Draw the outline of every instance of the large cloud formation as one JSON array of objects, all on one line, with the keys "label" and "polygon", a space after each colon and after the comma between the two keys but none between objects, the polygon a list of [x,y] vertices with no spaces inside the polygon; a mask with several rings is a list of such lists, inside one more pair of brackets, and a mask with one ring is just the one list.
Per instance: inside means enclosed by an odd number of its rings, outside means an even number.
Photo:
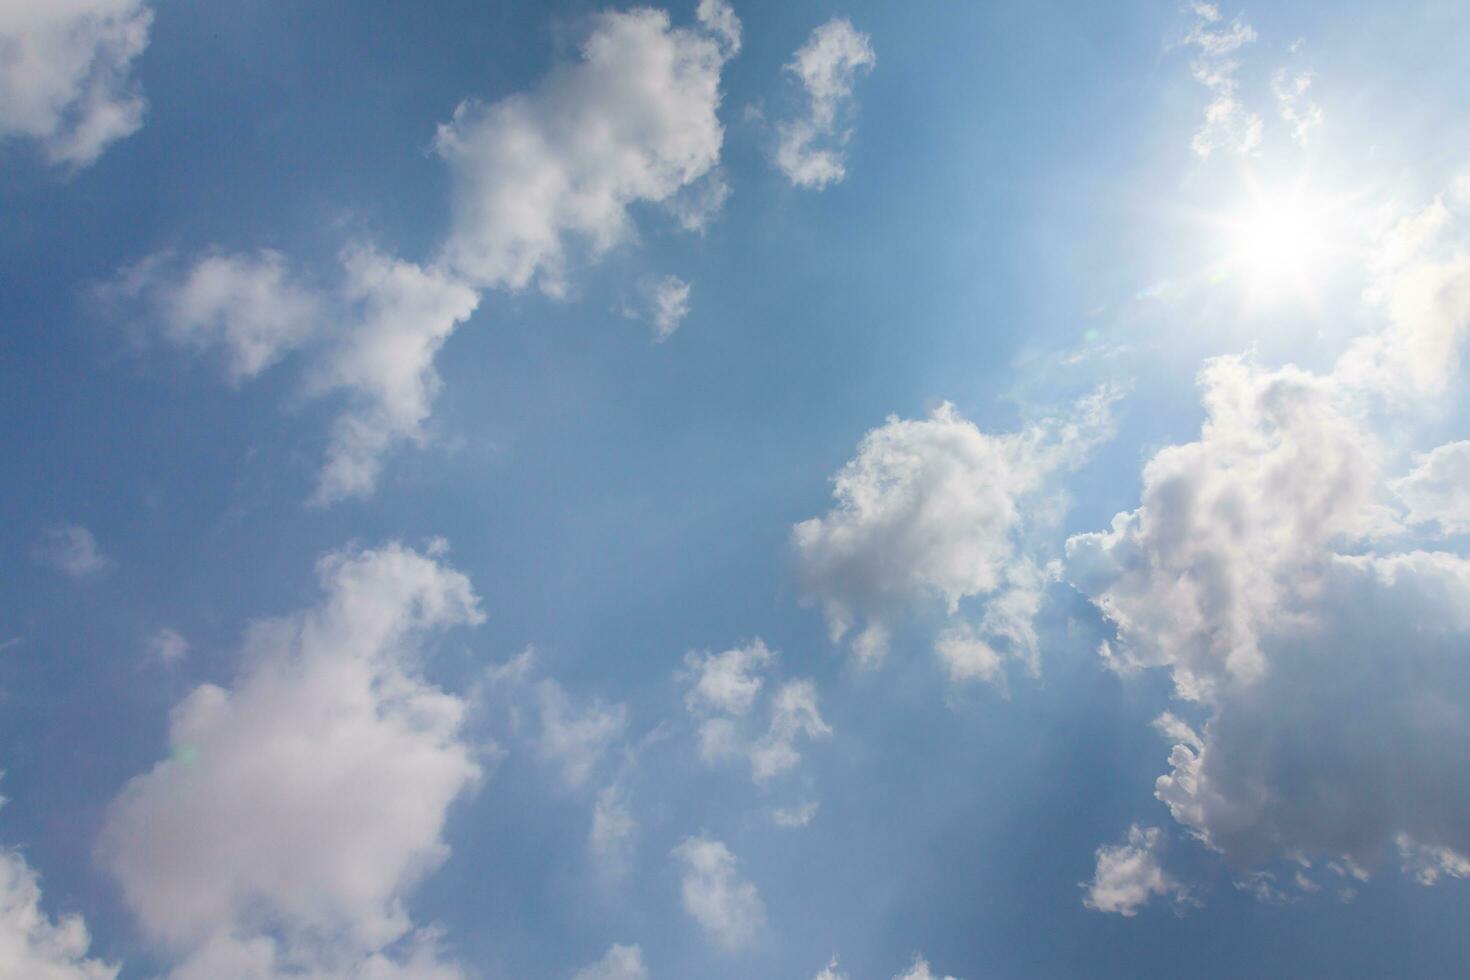
[{"label": "large cloud formation", "polygon": [[391,543],[375,550],[330,553],[318,563],[325,599],[306,612],[254,624],[244,644],[240,674],[229,688],[203,684],[176,706],[170,728],[171,756],[129,783],[110,807],[98,848],[147,936],[177,960],[176,977],[459,977],[458,969],[439,961],[432,930],[415,931],[403,903],[410,889],[449,854],[441,835],[449,805],[477,782],[481,772],[474,750],[460,734],[467,702],[424,681],[420,672],[425,642],[438,631],[483,619],[469,581],[431,556]]},{"label": "large cloud formation", "polygon": [[958,618],[937,649],[955,678],[996,678],[1003,656],[1034,664],[1036,652],[1030,617],[1039,603],[1044,575],[1018,545],[1053,474],[1080,464],[1096,443],[1111,432],[1111,393],[1101,392],[1081,401],[1073,419],[1044,419],[1016,433],[988,435],[946,402],[923,421],[892,418],[865,436],[855,457],[833,478],[836,506],[825,515],[795,525],[792,539],[807,597],[821,605],[834,643],[851,635],[861,619],[863,627],[849,642],[858,664],[873,665],[886,655],[891,621],[906,608],[938,599],[954,618],[963,599],[980,596],[991,599],[978,629]]},{"label": "large cloud formation", "polygon": [[1419,390],[1443,393],[1454,385],[1459,343],[1470,323],[1470,268],[1443,242],[1443,199],[1426,211],[1409,217],[1387,238],[1373,294],[1384,296],[1385,329],[1354,343],[1332,372],[1318,375],[1289,366],[1272,370],[1240,357],[1214,359],[1201,375],[1207,419],[1197,441],[1160,450],[1144,468],[1141,506],[1117,516],[1108,530],[1075,536],[1068,543],[1067,574],[1117,629],[1114,666],[1167,668],[1193,722],[1165,714],[1157,728],[1175,744],[1155,793],[1182,826],[1241,870],[1287,860],[1303,871],[1319,863],[1365,872],[1397,858],[1421,882],[1470,872],[1470,779],[1459,762],[1470,749],[1470,562],[1443,538],[1407,534],[1392,489],[1411,501],[1413,519],[1454,523],[1454,510],[1437,486],[1460,452],[1452,445],[1427,455],[1402,481],[1389,478],[1390,457],[1372,421],[1385,406],[1407,419],[1425,405],[1406,390],[1404,371],[1419,379]]},{"label": "large cloud formation", "polygon": [[50,162],[80,168],[95,162],[108,146],[141,128],[147,103],[130,75],[132,63],[146,48],[153,13],[142,0],[11,0],[0,6],[0,136],[36,139]]}]

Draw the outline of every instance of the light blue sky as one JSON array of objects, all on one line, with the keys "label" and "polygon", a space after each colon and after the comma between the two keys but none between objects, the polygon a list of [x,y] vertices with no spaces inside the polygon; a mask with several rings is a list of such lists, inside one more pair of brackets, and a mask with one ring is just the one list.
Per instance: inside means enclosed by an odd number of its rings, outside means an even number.
[{"label": "light blue sky", "polygon": [[[1470,13],[1461,4],[887,3],[678,2],[659,15],[592,3],[16,1],[0,12],[0,41],[32,56],[0,68],[0,420],[9,436],[0,482],[0,871],[0,977],[96,977],[849,978],[932,977],[1447,977],[1465,972],[1470,728],[1470,429],[1459,350],[1470,323]],[[689,287],[686,312],[657,329],[649,305],[668,276]],[[346,490],[322,474],[334,458],[367,468]],[[838,162],[841,173],[803,183],[791,160]],[[91,945],[51,926],[84,919]],[[42,920],[24,919],[35,874]]]}]

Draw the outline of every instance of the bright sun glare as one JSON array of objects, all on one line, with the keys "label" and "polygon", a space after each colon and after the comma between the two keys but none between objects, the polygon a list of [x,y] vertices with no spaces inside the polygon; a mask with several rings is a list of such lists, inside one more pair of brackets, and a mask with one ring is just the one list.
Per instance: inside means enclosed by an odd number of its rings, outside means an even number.
[{"label": "bright sun glare", "polygon": [[1277,197],[1258,196],[1240,213],[1227,219],[1231,241],[1229,261],[1232,273],[1240,278],[1253,295],[1260,298],[1291,292],[1303,299],[1310,296],[1326,250],[1325,213],[1299,192]]}]

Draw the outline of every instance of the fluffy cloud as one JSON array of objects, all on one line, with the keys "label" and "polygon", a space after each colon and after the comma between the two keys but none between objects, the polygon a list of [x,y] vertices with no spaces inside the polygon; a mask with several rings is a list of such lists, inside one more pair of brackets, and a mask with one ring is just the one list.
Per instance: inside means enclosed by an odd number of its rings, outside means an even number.
[{"label": "fluffy cloud", "polygon": [[1155,896],[1170,896],[1183,901],[1186,896],[1180,885],[1164,872],[1159,857],[1162,846],[1162,832],[1157,828],[1144,828],[1134,825],[1128,832],[1126,843],[1101,847],[1096,850],[1096,868],[1093,880],[1086,885],[1085,905],[1094,910],[1132,916]]},{"label": "fluffy cloud", "polygon": [[624,705],[608,705],[595,701],[580,709],[574,707],[556,681],[548,679],[541,682],[537,689],[540,711],[541,729],[538,741],[538,752],[543,760],[559,766],[564,784],[570,789],[584,785],[597,764],[609,748],[622,738],[626,725],[626,709]]},{"label": "fluffy cloud", "polygon": [[733,715],[745,715],[750,711],[764,684],[764,678],[759,674],[773,663],[774,655],[759,637],[745,646],[714,654],[706,652],[689,652],[684,659],[692,683],[685,697],[686,706],[692,711],[706,710]]},{"label": "fluffy cloud", "polygon": [[423,442],[424,426],[441,383],[432,362],[447,337],[478,307],[478,293],[445,273],[391,257],[365,246],[354,246],[341,253],[342,278],[335,290],[315,289],[291,274],[282,256],[269,250],[247,255],[212,252],[188,264],[169,254],[153,256],[124,270],[101,294],[105,302],[132,305],[166,340],[202,353],[220,353],[232,382],[253,378],[294,349],[309,348],[306,389],[317,398],[341,392],[348,404],[334,425],[322,471],[312,499],[318,505],[371,494],[380,474],[384,455],[398,444]]},{"label": "fluffy cloud", "polygon": [[877,60],[867,35],[857,31],[846,18],[835,18],[817,27],[786,68],[799,79],[808,103],[803,117],[778,123],[777,166],[795,186],[819,190],[845,178],[845,148],[852,130],[841,128],[842,117],[849,113],[857,74],[871,70]]},{"label": "fluffy cloud", "polygon": [[208,253],[186,266],[172,252],[151,256],[125,269],[105,292],[109,299],[135,301],[159,332],[173,343],[204,353],[220,353],[231,381],[236,383],[256,376],[291,350],[300,347],[326,326],[324,304],[316,292],[293,278],[282,254],[268,249],[251,254]]},{"label": "fluffy cloud", "polygon": [[141,128],[147,103],[130,76],[132,63],[146,48],[153,13],[142,0],[11,0],[0,7],[0,136],[36,139],[51,162],[79,168],[93,163],[110,144]]},{"label": "fluffy cloud", "polygon": [[1319,590],[1330,543],[1368,536],[1383,520],[1374,504],[1380,453],[1375,440],[1353,417],[1341,389],[1329,380],[1290,367],[1268,372],[1238,357],[1211,360],[1200,376],[1207,416],[1199,442],[1161,449],[1145,467],[1143,505],[1114,519],[1110,531],[1074,536],[1067,544],[1069,575],[1118,627],[1122,662],[1134,666],[1169,666],[1181,696],[1200,700],[1232,680],[1250,682],[1267,671],[1259,635],[1295,611],[1295,596]]},{"label": "fluffy cloud", "polygon": [[1225,149],[1244,154],[1253,153],[1261,143],[1263,123],[1259,115],[1248,110],[1239,100],[1236,73],[1239,67],[1235,54],[1245,45],[1257,39],[1254,29],[1238,19],[1226,25],[1216,4],[1196,2],[1191,6],[1197,20],[1184,42],[1196,49],[1197,55],[1190,67],[1195,79],[1208,89],[1212,98],[1205,111],[1205,122],[1193,137],[1192,147],[1199,156],[1207,157],[1216,150]]},{"label": "fluffy cloud", "polygon": [[42,910],[38,876],[20,852],[0,849],[0,975],[17,980],[111,980],[118,975],[118,968],[87,957],[90,941],[87,928],[80,916],[68,915],[54,921]]},{"label": "fluffy cloud", "polygon": [[1452,213],[1441,202],[1393,228],[1379,255],[1388,294],[1382,330],[1353,343],[1332,373],[1318,375],[1291,366],[1270,370],[1238,357],[1214,359],[1200,376],[1207,417],[1197,441],[1163,448],[1145,465],[1140,507],[1116,516],[1107,531],[1076,536],[1068,542],[1066,574],[1116,628],[1117,644],[1104,647],[1119,669],[1167,668],[1193,722],[1166,713],[1156,725],[1173,746],[1155,793],[1181,825],[1239,869],[1289,859],[1304,890],[1319,888],[1303,872],[1318,863],[1366,875],[1397,856],[1418,880],[1430,882],[1470,867],[1470,780],[1451,761],[1470,751],[1470,662],[1464,655],[1470,624],[1470,558],[1444,550],[1405,550],[1391,492],[1397,487],[1416,520],[1439,511],[1439,475],[1453,467],[1454,449],[1420,458],[1414,473],[1395,484],[1384,476],[1384,453],[1373,423],[1386,408],[1404,414],[1433,404],[1405,394],[1404,378],[1387,365],[1417,367],[1422,388],[1442,392],[1450,386],[1470,308],[1460,309],[1470,281],[1441,250],[1424,258],[1425,242],[1441,242]]},{"label": "fluffy cloud", "polygon": [[152,663],[167,667],[176,665],[189,653],[190,645],[185,637],[176,630],[168,627],[162,627],[154,632],[149,639],[147,647],[147,660]]},{"label": "fluffy cloud", "polygon": [[82,578],[99,574],[111,566],[112,562],[101,551],[92,532],[82,526],[71,524],[62,524],[46,529],[43,533],[35,551],[35,556],[38,561],[76,578]]},{"label": "fluffy cloud", "polygon": [[672,275],[646,279],[638,284],[638,302],[624,305],[623,314],[629,318],[646,320],[653,328],[655,342],[662,342],[673,334],[690,311],[691,284]]},{"label": "fluffy cloud", "polygon": [[631,867],[637,830],[637,824],[629,805],[626,789],[619,783],[606,788],[600,793],[594,806],[589,839],[589,847],[601,870],[609,875],[617,876],[627,872]]},{"label": "fluffy cloud", "polygon": [[445,263],[479,286],[519,289],[534,281],[554,296],[566,291],[569,238],[595,257],[635,234],[629,208],[637,202],[672,203],[678,193],[709,175],[718,163],[724,132],[717,115],[721,69],[739,45],[739,23],[727,4],[714,0],[699,5],[700,29],[672,28],[667,13],[647,8],[597,14],[578,61],[560,66],[536,88],[489,104],[466,100],[438,131],[435,147],[453,173],[455,183],[454,228],[443,252]]},{"label": "fluffy cloud", "polygon": [[581,970],[574,976],[573,980],[648,980],[649,972],[644,964],[640,947],[636,944],[631,946],[614,944],[600,961]]},{"label": "fluffy cloud", "polygon": [[822,971],[815,976],[812,980],[847,980],[846,974],[838,972],[838,960],[834,956]]},{"label": "fluffy cloud", "polygon": [[318,563],[325,599],[304,613],[256,623],[246,636],[240,673],[229,689],[203,684],[172,712],[169,757],[129,783],[109,808],[98,848],[145,933],[178,961],[177,977],[458,977],[457,968],[439,963],[433,931],[414,932],[403,902],[414,885],[448,855],[441,834],[449,805],[477,782],[481,769],[460,731],[467,703],[425,681],[419,672],[428,639],[445,629],[482,620],[474,593],[464,576],[417,552],[392,543],[376,550],[330,553]]},{"label": "fluffy cloud", "polygon": [[1470,328],[1470,182],[1461,177],[1448,192],[1439,195],[1427,206],[1398,220],[1380,240],[1369,265],[1372,276],[1366,296],[1370,306],[1388,322],[1385,330],[1360,338],[1341,360],[1336,373],[1346,382],[1384,395],[1393,403],[1420,403],[1441,396],[1460,368],[1466,335]]},{"label": "fluffy cloud", "polygon": [[761,784],[798,766],[801,756],[796,747],[798,740],[829,737],[832,731],[820,716],[813,684],[808,680],[790,681],[780,686],[769,699],[769,721],[764,733],[756,735],[746,717],[751,713],[766,680],[760,673],[771,667],[776,655],[758,638],[745,646],[716,654],[692,652],[685,657],[686,669],[679,676],[689,684],[685,697],[686,708],[699,722],[698,733],[701,759],[710,764],[730,759],[742,759],[749,763],[753,779]]},{"label": "fluffy cloud", "polygon": [[1415,469],[1394,483],[1394,490],[1409,508],[1408,520],[1417,524],[1435,521],[1444,532],[1454,534],[1470,532],[1470,441],[1461,441],[1444,445],[1417,457]]},{"label": "fluffy cloud", "polygon": [[685,869],[681,884],[681,898],[685,912],[696,921],[710,939],[729,952],[752,944],[766,926],[765,910],[754,885],[739,879],[735,857],[722,842],[702,837],[687,838],[672,853]]},{"label": "fluffy cloud", "polygon": [[323,470],[313,500],[319,504],[369,494],[376,484],[383,454],[398,443],[423,441],[423,428],[441,383],[433,365],[434,356],[458,324],[468,319],[479,303],[478,293],[443,272],[360,248],[347,251],[343,258],[345,277],[342,296],[350,313],[350,325],[317,368],[312,383],[315,391],[346,391],[352,404],[335,425]]},{"label": "fluffy cloud", "polygon": [[939,642],[939,652],[955,677],[993,677],[1001,655],[981,645],[992,641],[1023,662],[1035,663],[1034,637],[1029,622],[1045,582],[1039,570],[1018,552],[1018,537],[1031,516],[1028,511],[1055,472],[1079,464],[1094,445],[1110,431],[1111,394],[1101,392],[1081,402],[1075,420],[1044,420],[1014,434],[987,435],[946,402],[923,421],[892,418],[865,436],[856,455],[834,478],[835,507],[825,516],[796,524],[792,537],[807,598],[821,605],[834,643],[850,635],[861,617],[866,623],[849,645],[859,665],[873,665],[886,654],[890,619],[917,603],[941,601],[954,618],[963,599],[987,595],[991,601],[978,629],[960,625]]},{"label": "fluffy cloud", "polygon": [[916,956],[914,961],[910,968],[901,974],[895,976],[894,980],[958,980],[951,976],[940,977],[932,971],[929,963],[920,956]]}]

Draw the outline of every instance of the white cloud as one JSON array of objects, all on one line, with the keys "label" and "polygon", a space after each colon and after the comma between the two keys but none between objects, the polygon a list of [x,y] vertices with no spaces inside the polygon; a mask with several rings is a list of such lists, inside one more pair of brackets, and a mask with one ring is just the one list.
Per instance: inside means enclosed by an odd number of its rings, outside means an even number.
[{"label": "white cloud", "polygon": [[773,663],[774,655],[758,637],[745,646],[714,654],[706,652],[690,652],[684,657],[688,673],[694,680],[685,697],[686,706],[692,711],[703,709],[742,716],[749,712],[761,690],[764,680],[759,674]]},{"label": "white cloud", "polygon": [[186,656],[190,648],[188,641],[177,631],[168,627],[161,627],[152,634],[148,641],[147,658],[150,662],[167,667],[174,666]]},{"label": "white cloud", "polygon": [[1094,910],[1132,917],[1155,896],[1169,896],[1178,901],[1187,900],[1186,893],[1175,880],[1164,872],[1160,861],[1163,839],[1159,828],[1144,828],[1134,825],[1129,830],[1126,843],[1101,847],[1096,850],[1096,868],[1093,880],[1086,884],[1085,906]]},{"label": "white cloud", "polygon": [[1465,337],[1470,328],[1470,195],[1457,190],[1437,196],[1428,206],[1397,221],[1379,241],[1370,263],[1371,280],[1365,295],[1371,308],[1388,320],[1386,329],[1359,339],[1341,358],[1337,371],[1344,381],[1386,395],[1390,401],[1402,403],[1423,402],[1441,396],[1461,366]]},{"label": "white cloud", "polygon": [[153,13],[142,0],[8,0],[0,9],[0,137],[36,139],[51,162],[80,168],[94,162],[110,144],[141,128],[147,103],[130,75],[132,63],[146,48]]},{"label": "white cloud", "polygon": [[1470,533],[1470,441],[1460,441],[1438,447],[1429,453],[1416,456],[1414,471],[1393,483],[1394,490],[1409,508],[1408,521],[1417,524],[1435,522],[1448,534]]},{"label": "white cloud", "polygon": [[477,292],[439,270],[429,269],[361,247],[345,251],[343,297],[350,311],[350,325],[314,373],[312,384],[315,391],[346,390],[352,403],[336,424],[313,501],[323,504],[369,494],[376,484],[384,453],[398,443],[423,441],[423,428],[441,383],[433,365],[434,357],[458,324],[468,319],[479,303]]},{"label": "white cloud", "polygon": [[594,806],[588,844],[602,872],[615,876],[624,874],[631,868],[637,829],[637,823],[630,810],[626,789],[620,784],[615,783],[601,791]]},{"label": "white cloud", "polygon": [[294,279],[282,255],[272,250],[261,250],[252,254],[207,253],[186,268],[173,253],[159,253],[124,269],[104,293],[109,299],[141,302],[144,313],[169,342],[201,352],[220,351],[232,383],[255,377],[293,349],[299,348],[328,327],[324,305],[317,292]]},{"label": "white cloud", "polygon": [[629,318],[645,320],[653,327],[655,342],[662,342],[673,334],[690,311],[690,296],[693,285],[671,275],[642,280],[638,286],[638,302],[624,306],[623,314]]},{"label": "white cloud", "polygon": [[686,838],[672,853],[685,869],[681,884],[681,897],[684,910],[720,948],[730,951],[751,945],[765,928],[766,920],[765,910],[754,885],[739,879],[735,857],[722,842],[702,837]]},{"label": "white cloud", "polygon": [[1029,509],[1055,472],[1081,463],[1093,446],[1110,432],[1111,393],[1102,392],[1081,402],[1075,420],[1044,420],[1014,434],[987,435],[946,402],[923,421],[890,419],[864,437],[856,456],[833,478],[836,506],[824,516],[795,525],[793,539],[806,597],[821,604],[834,643],[842,640],[865,618],[866,626],[851,643],[857,662],[865,667],[878,663],[886,652],[890,620],[908,608],[938,601],[955,617],[962,599],[981,596],[991,599],[978,630],[959,626],[939,642],[939,653],[956,677],[996,676],[976,642],[1000,643],[1010,656],[1034,666],[1036,644],[1029,623],[1044,583],[1036,567],[1018,551],[1018,536],[1035,517]]},{"label": "white cloud", "polygon": [[741,46],[742,26],[729,3],[724,0],[700,0],[696,13],[699,23],[723,42],[727,59],[738,53]]},{"label": "white cloud", "polygon": [[834,956],[824,968],[812,980],[847,980],[846,974],[839,972],[837,958]]},{"label": "white cloud", "polygon": [[796,747],[798,740],[830,737],[832,731],[819,714],[813,682],[806,680],[789,681],[778,688],[768,700],[770,720],[764,732],[756,736],[748,719],[766,681],[761,674],[774,664],[776,657],[759,638],[742,647],[716,654],[694,651],[685,656],[686,669],[675,676],[690,685],[685,695],[686,709],[699,721],[698,734],[701,757],[708,765],[735,758],[749,762],[753,779],[761,784],[798,766],[801,756]]},{"label": "white cloud", "polygon": [[1309,92],[1314,76],[1309,72],[1288,73],[1284,68],[1276,72],[1272,79],[1272,91],[1277,100],[1282,119],[1291,125],[1293,139],[1302,146],[1310,142],[1316,130],[1322,126],[1324,117],[1320,106],[1309,98]]},{"label": "white cloud", "polygon": [[1374,437],[1355,420],[1341,390],[1329,380],[1290,367],[1268,372],[1239,357],[1210,360],[1200,376],[1207,416],[1199,441],[1159,451],[1145,468],[1142,506],[1115,517],[1110,531],[1074,536],[1067,544],[1069,576],[1117,626],[1121,645],[1114,653],[1120,662],[1137,666],[1169,666],[1181,696],[1201,699],[1232,680],[1250,682],[1267,671],[1259,635],[1293,611],[1292,595],[1319,587],[1329,543],[1368,536],[1382,521],[1374,502],[1380,452]]},{"label": "white cloud", "polygon": [[894,980],[957,980],[957,978],[950,976],[941,977],[933,972],[928,962],[920,956],[916,956],[910,968],[900,974],[895,976]]},{"label": "white cloud", "polygon": [[777,165],[795,186],[820,190],[845,178],[845,148],[852,130],[842,128],[843,117],[850,113],[854,82],[860,72],[870,71],[877,61],[868,36],[856,30],[846,18],[835,18],[817,27],[786,68],[801,82],[807,101],[807,114],[778,124]]},{"label": "white cloud", "polygon": [[577,972],[572,980],[648,980],[649,973],[643,961],[641,949],[638,945],[628,945],[614,944],[600,961]]},{"label": "white cloud", "polygon": [[[1203,721],[1192,726],[1167,713],[1156,726],[1172,742],[1168,771],[1156,781],[1156,795],[1192,834],[1239,869],[1288,860],[1299,870],[1319,862],[1369,873],[1404,851],[1403,864],[1422,881],[1453,873],[1470,849],[1470,779],[1448,762],[1470,752],[1470,679],[1463,656],[1470,629],[1470,559],[1446,551],[1404,550],[1377,429],[1384,412],[1438,411],[1436,400],[1408,395],[1445,391],[1453,382],[1469,311],[1470,279],[1455,270],[1457,247],[1444,245],[1456,215],[1440,201],[1392,229],[1376,260],[1388,300],[1369,292],[1370,310],[1383,313],[1383,329],[1354,342],[1332,373],[1319,375],[1289,366],[1270,371],[1238,356],[1209,361],[1201,376],[1207,418],[1196,441],[1159,450],[1144,468],[1142,500],[1103,531],[1070,539],[1066,575],[1114,625],[1118,640],[1103,647],[1118,666],[1167,668],[1178,694]],[[1416,472],[1397,485],[1417,519],[1438,505],[1432,494],[1414,504],[1414,492],[1434,488],[1443,458],[1421,457]],[[1271,894],[1270,879],[1248,873],[1251,888]],[[1402,425],[1414,417],[1391,413],[1387,424]]]},{"label": "white cloud", "polygon": [[40,562],[76,578],[82,578],[96,575],[111,567],[112,563],[101,551],[92,532],[86,528],[75,524],[61,524],[45,529],[36,547],[35,556]]},{"label": "white cloud", "polygon": [[802,758],[796,748],[797,739],[803,737],[810,739],[828,737],[833,730],[822,720],[817,707],[814,685],[808,680],[787,682],[772,698],[770,725],[766,733],[749,750],[753,777],[758,782],[765,782],[796,767]]},{"label": "white cloud", "polygon": [[1236,72],[1240,67],[1234,55],[1245,45],[1257,39],[1254,29],[1238,19],[1226,25],[1217,6],[1207,3],[1194,3],[1192,8],[1197,20],[1183,42],[1197,49],[1198,55],[1191,65],[1192,76],[1210,91],[1212,98],[1205,111],[1205,122],[1193,137],[1192,147],[1199,156],[1207,157],[1216,150],[1225,149],[1244,154],[1253,153],[1261,143],[1263,123],[1259,115],[1248,110],[1239,99]]},{"label": "white cloud", "polygon": [[88,957],[90,938],[85,922],[77,915],[65,915],[54,921],[41,907],[41,892],[38,876],[18,850],[0,849],[0,976],[12,980],[114,980],[119,968]]},{"label": "white cloud", "polygon": [[460,735],[467,702],[426,682],[419,673],[427,640],[448,627],[481,622],[477,599],[464,576],[413,550],[392,543],[375,550],[329,553],[317,566],[326,598],[305,612],[253,624],[243,647],[241,671],[229,689],[206,683],[175,707],[170,728],[171,757],[129,782],[108,810],[98,849],[145,933],[179,963],[176,977],[240,976],[458,977],[458,969],[439,963],[433,931],[414,931],[403,903],[415,884],[448,856],[441,833],[450,804],[476,783],[481,771],[472,748]]},{"label": "white cloud", "polygon": [[666,12],[646,8],[597,14],[578,61],[561,65],[535,89],[488,104],[472,100],[462,103],[438,132],[435,148],[450,166],[456,184],[453,231],[444,249],[445,263],[478,286],[520,289],[535,280],[548,294],[565,293],[570,236],[594,258],[635,234],[629,207],[638,202],[664,203],[709,174],[717,166],[724,133],[718,117],[720,70],[738,45],[740,24],[726,4],[711,1],[699,7],[702,29],[672,28]]},{"label": "white cloud", "polygon": [[596,700],[581,709],[575,708],[555,680],[546,679],[539,684],[537,690],[540,712],[541,729],[537,745],[541,758],[560,767],[563,781],[568,788],[578,788],[585,783],[598,763],[611,746],[622,739],[626,726],[626,708],[623,704],[608,705]]},{"label": "white cloud", "polygon": [[778,808],[774,809],[771,814],[773,822],[778,826],[786,828],[800,828],[809,825],[816,815],[820,806],[817,801],[807,801],[797,806]]},{"label": "white cloud", "polygon": [[424,442],[424,426],[441,383],[432,361],[455,327],[469,318],[478,305],[479,293],[440,270],[428,269],[360,245],[342,250],[342,280],[335,290],[313,288],[291,274],[280,254],[269,251],[237,255],[213,251],[189,264],[167,254],[155,255],[126,269],[100,293],[106,303],[140,303],[143,315],[171,342],[201,353],[220,350],[233,383],[254,377],[295,349],[308,348],[306,389],[317,398],[342,392],[348,404],[336,421],[312,501],[318,505],[370,494],[377,484],[385,454],[400,444]]}]

